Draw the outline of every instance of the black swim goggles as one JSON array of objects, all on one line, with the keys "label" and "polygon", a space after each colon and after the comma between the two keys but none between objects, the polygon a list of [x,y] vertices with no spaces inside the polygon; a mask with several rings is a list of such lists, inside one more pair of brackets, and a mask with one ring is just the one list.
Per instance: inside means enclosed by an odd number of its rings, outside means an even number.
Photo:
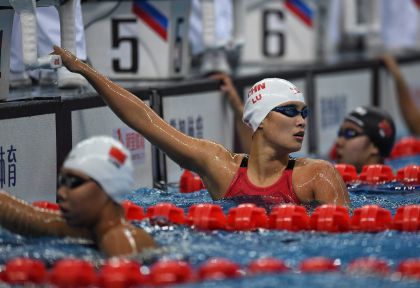
[{"label": "black swim goggles", "polygon": [[308,117],[309,110],[307,105],[300,111],[296,109],[298,108],[294,105],[287,105],[283,106],[278,106],[272,109],[271,111],[277,112],[282,114],[288,117],[294,117],[300,114],[304,120],[305,119]]},{"label": "black swim goggles", "polygon": [[71,189],[74,189],[84,184],[89,181],[94,181],[91,179],[85,179],[75,175],[65,174],[60,174],[58,177],[57,186],[58,188],[62,186],[65,186]]},{"label": "black swim goggles", "polygon": [[344,129],[340,129],[338,132],[338,137],[343,137],[348,140],[359,136],[365,135],[365,133],[361,132],[359,132],[351,128],[348,128]]}]

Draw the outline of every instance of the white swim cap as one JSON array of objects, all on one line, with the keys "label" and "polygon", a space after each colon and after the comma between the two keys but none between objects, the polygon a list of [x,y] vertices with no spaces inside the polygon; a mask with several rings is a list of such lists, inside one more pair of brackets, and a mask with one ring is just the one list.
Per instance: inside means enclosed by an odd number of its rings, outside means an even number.
[{"label": "white swim cap", "polygon": [[130,151],[118,141],[108,136],[95,136],[82,141],[73,148],[64,162],[63,167],[80,171],[87,175],[99,183],[101,187],[115,202],[120,203],[123,199],[124,194],[130,190],[134,184],[133,173],[133,166],[131,158]]},{"label": "white swim cap", "polygon": [[303,94],[298,90],[296,86],[287,80],[276,78],[267,78],[258,82],[249,90],[247,99],[245,104],[243,116],[243,122],[246,124],[255,132],[263,120],[272,109],[281,104],[290,101],[296,101],[305,102]]}]

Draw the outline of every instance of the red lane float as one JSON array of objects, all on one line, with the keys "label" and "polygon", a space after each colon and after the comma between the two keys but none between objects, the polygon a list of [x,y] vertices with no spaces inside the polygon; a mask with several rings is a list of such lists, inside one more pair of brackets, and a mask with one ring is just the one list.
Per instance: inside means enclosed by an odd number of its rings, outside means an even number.
[{"label": "red lane float", "polygon": [[205,189],[204,185],[200,177],[196,174],[188,170],[184,170],[183,174],[181,175],[180,182],[180,187],[179,189],[181,193],[190,193]]},{"label": "red lane float", "polygon": [[342,177],[345,183],[347,184],[358,180],[358,177],[356,169],[354,165],[348,164],[335,164],[335,167]]},{"label": "red lane float", "polygon": [[407,277],[419,279],[420,281],[420,258],[415,258],[411,259],[407,259],[400,262],[398,266],[397,270],[403,277]]},{"label": "red lane float", "polygon": [[377,205],[365,205],[364,207],[358,208],[354,210],[353,215],[351,219],[351,224],[352,230],[357,231],[372,232],[376,232],[386,230],[392,228],[392,217],[390,211],[381,207]]},{"label": "red lane float", "polygon": [[386,261],[378,259],[372,258],[358,258],[349,263],[347,267],[347,272],[353,274],[363,274],[367,275],[372,274],[377,274],[385,276],[389,274],[391,271],[389,264]]},{"label": "red lane float", "polygon": [[393,220],[393,228],[400,231],[412,232],[420,230],[420,205],[406,205],[398,208]]},{"label": "red lane float", "polygon": [[155,263],[151,268],[148,282],[152,285],[161,285],[180,284],[189,282],[194,280],[193,270],[187,262],[176,260],[163,260]]},{"label": "red lane float", "polygon": [[312,214],[310,220],[311,228],[318,231],[331,232],[345,232],[350,230],[350,219],[347,208],[343,206],[338,206],[329,204],[325,204],[317,207]]},{"label": "red lane float", "polygon": [[126,200],[122,202],[122,206],[123,206],[125,212],[125,216],[127,220],[137,220],[139,221],[144,219],[144,211],[143,207],[139,206],[132,202],[128,200]]},{"label": "red lane float", "polygon": [[392,170],[390,166],[381,164],[375,164],[371,165],[364,165],[362,169],[362,171],[359,176],[359,180],[363,183],[370,184],[376,184],[393,181],[395,178]]},{"label": "red lane float", "polygon": [[274,258],[267,257],[269,258],[262,258],[252,261],[248,266],[248,272],[251,274],[273,273],[280,273],[285,272],[289,270],[289,268],[284,262],[284,261]]},{"label": "red lane float", "polygon": [[340,266],[333,261],[335,260],[324,257],[313,257],[304,260],[300,262],[299,269],[301,272],[310,273],[333,272],[338,271]]},{"label": "red lane float", "polygon": [[136,287],[141,284],[146,283],[146,276],[141,274],[140,269],[141,266],[138,262],[120,258],[110,258],[102,267],[98,277],[99,286],[105,288],[115,288]]},{"label": "red lane float", "polygon": [[3,280],[9,283],[14,285],[35,284],[41,284],[45,282],[47,274],[45,265],[42,261],[34,259],[24,258],[14,258],[16,259],[9,260],[6,264],[3,276]]},{"label": "red lane float", "polygon": [[258,207],[254,204],[246,203],[230,209],[228,213],[227,220],[227,230],[247,231],[254,230],[258,228],[267,228],[268,219],[265,208]]},{"label": "red lane float", "polygon": [[305,207],[301,206],[288,204],[278,206],[274,207],[271,212],[269,218],[269,228],[272,229],[293,231],[308,230],[310,229],[310,218]]},{"label": "red lane float", "polygon": [[146,217],[151,219],[156,218],[163,217],[165,218],[172,223],[179,224],[184,224],[185,222],[185,218],[184,211],[183,209],[178,207],[171,203],[167,203],[163,202],[157,204],[153,206],[148,207]]},{"label": "red lane float", "polygon": [[400,139],[394,146],[391,152],[390,158],[396,158],[408,156],[413,156],[419,154],[420,154],[420,140],[413,137],[407,137]]},{"label": "red lane float", "polygon": [[418,165],[409,165],[405,167],[398,170],[397,173],[396,180],[401,182],[405,184],[418,185],[420,185],[420,166]]},{"label": "red lane float", "polygon": [[84,260],[78,259],[63,259],[56,262],[50,274],[50,282],[55,285],[61,288],[72,287],[88,287],[96,284],[97,280],[97,276],[93,266],[90,262]]},{"label": "red lane float", "polygon": [[210,230],[225,229],[226,227],[226,217],[222,209],[219,205],[206,203],[193,205],[189,208],[188,216],[187,214],[186,224],[194,227],[200,229],[206,230]]},{"label": "red lane float", "polygon": [[221,258],[212,258],[200,266],[198,271],[198,275],[201,280],[216,280],[241,276],[240,267],[239,265],[227,259]]}]

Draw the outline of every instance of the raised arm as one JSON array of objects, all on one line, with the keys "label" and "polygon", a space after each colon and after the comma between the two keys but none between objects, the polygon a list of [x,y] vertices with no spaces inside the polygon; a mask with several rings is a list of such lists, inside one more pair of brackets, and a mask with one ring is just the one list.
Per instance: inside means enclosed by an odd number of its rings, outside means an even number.
[{"label": "raised arm", "polygon": [[[63,63],[70,71],[81,74],[87,79],[113,111],[128,125],[141,134],[148,140],[162,150],[172,159],[184,168],[197,172],[203,179],[207,189],[215,200],[223,196],[237,168],[239,162],[230,152],[220,145],[210,141],[190,137],[175,129],[161,118],[149,107],[137,97],[117,84],[113,82],[93,69],[93,68],[79,60],[71,53],[61,48],[54,46],[54,53],[61,56]],[[231,179],[227,178],[226,170],[231,171]]]},{"label": "raised arm", "polygon": [[91,233],[85,229],[73,228],[67,225],[64,219],[60,216],[59,212],[51,211],[44,209],[35,207],[25,202],[10,195],[4,191],[0,191],[0,225],[5,228],[13,232],[28,236],[66,236],[92,239]]},{"label": "raised arm", "polygon": [[397,97],[398,97],[399,106],[402,116],[403,116],[408,127],[413,134],[420,135],[420,110],[414,102],[410,94],[409,88],[400,70],[397,62],[393,56],[389,54],[382,55],[382,60],[395,81]]},{"label": "raised arm", "polygon": [[196,171],[201,169],[204,165],[202,162],[204,154],[203,147],[205,140],[198,139],[190,137],[182,133],[171,126],[161,118],[147,105],[137,97],[119,85],[113,82],[98,72],[88,65],[79,60],[71,53],[59,47],[54,47],[54,53],[61,56],[64,64],[70,71],[78,73],[85,77],[109,106],[117,115],[121,119],[128,125],[140,133],[147,139],[162,150],[177,163],[186,168]]},{"label": "raised arm", "polygon": [[249,154],[251,146],[252,138],[252,130],[247,126],[243,123],[242,118],[243,114],[244,106],[243,102],[236,89],[233,83],[231,78],[225,74],[222,73],[218,74],[212,75],[212,78],[221,81],[221,85],[220,88],[225,94],[232,109],[233,109],[235,119],[235,127],[243,152]]}]

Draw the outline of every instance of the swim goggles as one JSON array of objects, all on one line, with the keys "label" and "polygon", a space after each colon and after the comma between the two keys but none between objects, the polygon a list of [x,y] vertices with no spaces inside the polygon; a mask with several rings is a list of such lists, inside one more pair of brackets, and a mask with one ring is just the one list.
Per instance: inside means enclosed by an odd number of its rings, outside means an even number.
[{"label": "swim goggles", "polygon": [[348,140],[359,136],[365,135],[365,133],[361,132],[359,132],[351,128],[348,128],[344,129],[340,129],[338,132],[338,137],[343,137]]},{"label": "swim goggles", "polygon": [[94,181],[91,179],[85,179],[78,176],[66,174],[60,174],[58,177],[57,186],[58,188],[64,185],[65,186],[71,189],[77,188],[78,187],[89,181]]},{"label": "swim goggles", "polygon": [[301,111],[297,110],[296,106],[294,105],[287,105],[285,106],[278,106],[272,109],[271,111],[277,112],[282,114],[288,117],[294,117],[300,114],[302,117],[304,119],[308,117],[309,110],[307,106],[304,107]]}]

